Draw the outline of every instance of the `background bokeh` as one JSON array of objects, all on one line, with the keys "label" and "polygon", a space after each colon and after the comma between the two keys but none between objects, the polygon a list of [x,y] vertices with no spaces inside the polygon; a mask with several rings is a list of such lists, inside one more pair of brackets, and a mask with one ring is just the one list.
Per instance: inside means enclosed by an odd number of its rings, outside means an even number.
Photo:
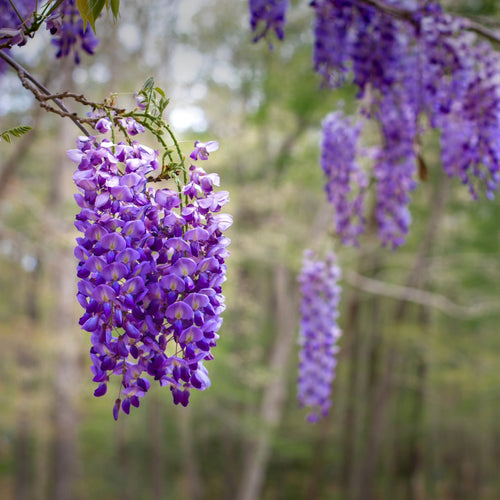
[{"label": "background bokeh", "polygon": [[[151,75],[172,99],[166,113],[188,155],[195,140],[217,139],[222,146],[203,167],[220,174],[223,188],[230,191],[234,224],[227,234],[232,240],[225,291],[227,307],[214,360],[207,364],[213,384],[205,393],[192,393],[189,408],[173,407],[170,391],[155,386],[136,410],[112,420],[113,387],[104,398],[92,397],[88,334],[79,329],[73,244],[75,239],[72,165],[64,153],[74,146],[78,131],[71,122],[41,112],[12,72],[0,76],[1,129],[29,123],[35,130],[10,144],[0,143],[0,498],[6,500],[158,500],[460,500],[500,499],[500,285],[500,205],[498,200],[472,202],[465,188],[442,175],[435,134],[424,137],[423,154],[430,176],[413,194],[411,233],[407,244],[395,252],[382,248],[371,230],[359,249],[342,247],[332,232],[333,211],[325,202],[322,174],[318,165],[321,120],[340,105],[348,112],[356,110],[354,87],[333,91],[322,89],[311,63],[311,13],[306,2],[292,2],[285,42],[252,44],[245,0],[124,0],[118,24],[105,16],[96,23],[100,44],[95,56],[83,56],[80,66],[56,59],[46,32],[16,51],[16,57],[52,90],[71,88],[98,102],[114,91],[122,103],[133,103],[133,93]],[[330,414],[321,424],[309,425],[296,400],[299,289],[296,280],[304,248],[335,249],[343,270],[340,323],[343,333]],[[500,22],[500,12],[494,1],[454,1],[448,7],[489,23]],[[364,139],[368,145],[377,143],[377,130],[367,130]]]}]

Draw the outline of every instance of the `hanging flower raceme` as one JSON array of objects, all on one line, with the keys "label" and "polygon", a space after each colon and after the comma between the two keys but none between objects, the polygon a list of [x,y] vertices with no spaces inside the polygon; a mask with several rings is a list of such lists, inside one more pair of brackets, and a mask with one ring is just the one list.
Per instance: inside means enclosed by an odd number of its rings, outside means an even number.
[{"label": "hanging flower raceme", "polygon": [[284,37],[284,33],[285,19],[289,4],[289,0],[249,0],[250,20],[251,29],[255,32],[261,29],[260,33],[256,34],[254,41],[257,41],[266,36],[269,30],[274,30],[278,39],[282,40]]},{"label": "hanging flower raceme", "polygon": [[358,140],[361,129],[359,125],[354,126],[349,118],[344,116],[342,112],[338,111],[328,115],[323,123],[323,136],[321,152],[321,166],[325,175],[327,196],[329,201],[335,208],[335,219],[336,231],[341,237],[344,244],[358,244],[358,237],[364,230],[365,223],[364,210],[365,193],[368,183],[366,175],[357,162],[356,157],[358,150]]},{"label": "hanging flower raceme", "polygon": [[85,28],[83,20],[77,8],[75,0],[63,0],[59,8],[55,10],[47,20],[46,24],[47,28],[53,36],[52,42],[58,49],[56,56],[58,58],[65,57],[72,53],[76,64],[80,64],[80,49],[93,56],[95,49],[99,42],[98,38],[94,34],[90,27]]},{"label": "hanging flower raceme", "polygon": [[[99,384],[95,392],[96,397],[104,395],[112,378],[120,378],[120,394],[112,411],[116,420],[120,409],[129,414],[130,406],[139,406],[140,399],[150,388],[150,378],[171,389],[175,404],[187,405],[191,389],[204,390],[211,384],[204,363],[212,359],[225,306],[221,288],[225,279],[229,240],[222,234],[233,223],[230,215],[220,213],[221,208],[228,202],[228,192],[213,189],[219,184],[219,177],[193,165],[189,169],[186,183],[181,192],[167,188],[155,189],[147,185],[147,175],[158,167],[158,152],[136,142],[113,145],[110,140],[80,137],[77,149],[69,152],[70,158],[79,165],[73,177],[79,191],[75,198],[81,209],[74,223],[83,236],[77,239],[75,254],[78,260],[78,299],[85,311],[80,320],[82,329],[90,333],[93,380]],[[104,122],[99,125],[106,130]]]},{"label": "hanging flower raceme", "polygon": [[[427,126],[440,130],[441,157],[444,170],[450,176],[458,177],[476,199],[481,190],[492,199],[500,181],[500,149],[497,138],[500,134],[500,58],[488,43],[479,43],[475,34],[468,31],[469,21],[445,14],[438,2],[419,0],[387,1],[387,6],[401,10],[404,20],[389,14],[382,9],[356,0],[314,0],[311,4],[315,11],[314,33],[315,37],[314,64],[327,86],[336,87],[350,77],[359,89],[358,97],[363,97],[362,113],[366,118],[375,120],[380,130],[380,145],[374,159],[372,178],[376,187],[376,217],[379,237],[384,245],[394,248],[404,244],[411,221],[409,206],[412,191],[417,185],[417,155],[421,136]],[[335,126],[341,120],[333,113],[325,121],[321,165],[327,176],[327,193],[336,210],[336,229],[344,243],[351,244],[362,230],[362,209],[352,191],[352,177],[357,168],[354,162],[355,129]]]},{"label": "hanging flower raceme", "polygon": [[334,253],[329,253],[324,261],[317,258],[312,250],[307,250],[304,255],[303,267],[299,278],[302,294],[300,333],[299,342],[301,346],[299,367],[298,388],[298,398],[300,405],[309,407],[310,411],[308,422],[317,422],[321,417],[326,416],[331,405],[330,396],[335,367],[337,362],[336,357],[338,350],[336,343],[341,333],[337,323],[340,288],[337,283],[340,277],[340,269],[337,265]]}]

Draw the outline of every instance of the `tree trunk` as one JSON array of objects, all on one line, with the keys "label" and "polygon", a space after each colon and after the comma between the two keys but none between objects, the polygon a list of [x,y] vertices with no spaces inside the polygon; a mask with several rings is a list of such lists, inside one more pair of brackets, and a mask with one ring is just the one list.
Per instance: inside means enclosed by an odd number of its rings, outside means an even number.
[{"label": "tree trunk", "polygon": [[[56,251],[52,265],[52,272],[56,286],[57,300],[56,314],[53,322],[54,328],[54,341],[56,345],[55,398],[53,407],[54,415],[54,432],[53,436],[54,454],[54,500],[73,500],[77,499],[76,486],[79,466],[77,444],[77,423],[78,418],[76,401],[78,397],[80,374],[79,362],[80,334],[76,321],[76,289],[75,264],[72,249],[72,239],[62,232],[70,224],[60,217],[65,207],[72,199],[72,169],[64,151],[73,145],[77,130],[64,121],[61,124],[61,137],[59,142],[63,150],[55,160],[52,195],[50,207],[54,217],[62,221],[54,230],[59,233],[58,241],[63,242]],[[71,77],[70,68],[65,68],[64,88],[71,88]]]},{"label": "tree trunk", "polygon": [[282,417],[284,403],[286,396],[286,372],[291,350],[295,340],[296,324],[296,307],[294,295],[290,293],[288,270],[283,265],[278,264],[275,269],[274,277],[275,281],[274,285],[276,300],[276,317],[277,333],[270,360],[270,373],[269,382],[265,390],[260,411],[261,429],[247,454],[240,489],[236,498],[240,500],[258,500],[261,496],[261,492],[270,455],[271,447],[271,439]]}]

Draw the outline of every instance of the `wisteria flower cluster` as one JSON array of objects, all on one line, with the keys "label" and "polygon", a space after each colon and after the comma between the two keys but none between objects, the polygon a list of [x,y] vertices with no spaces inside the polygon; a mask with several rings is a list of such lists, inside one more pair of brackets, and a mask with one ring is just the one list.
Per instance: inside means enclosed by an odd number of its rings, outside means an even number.
[{"label": "wisteria flower cluster", "polygon": [[316,422],[327,415],[331,405],[330,394],[335,373],[336,357],[338,350],[337,341],[341,334],[337,321],[340,296],[340,289],[338,282],[340,275],[340,269],[337,264],[336,257],[333,253],[329,253],[324,260],[319,259],[312,250],[307,250],[304,255],[303,267],[299,279],[302,293],[300,333],[299,342],[301,346],[299,366],[298,387],[298,399],[301,406],[306,406],[311,410],[307,418],[309,422]]},{"label": "wisteria flower cluster", "polygon": [[[45,4],[42,9],[48,13],[42,14],[38,11],[39,3],[35,0],[21,0],[14,3],[8,0],[0,0],[0,42],[4,42],[9,47],[16,45],[24,45],[28,39],[26,33],[31,33],[37,30],[41,21],[34,22],[37,17],[45,20],[45,25],[53,37],[52,42],[58,49],[56,55],[57,59],[72,54],[76,64],[80,63],[80,49],[92,56],[99,41],[91,29],[84,29],[84,23],[77,7],[75,0],[64,0],[49,14],[49,3]],[[4,62],[0,61],[0,72],[5,66]]]},{"label": "wisteria flower cluster", "polygon": [[[23,21],[29,24],[29,20],[36,7],[36,0],[23,0],[16,2],[16,8],[15,10],[9,0],[0,0],[0,42],[8,42],[9,46],[18,45],[23,45],[27,42],[24,32]],[[6,67],[5,62],[0,59],[0,72],[5,71]],[[1,49],[5,51],[10,49]]]},{"label": "wisteria flower cluster", "polygon": [[79,49],[93,56],[96,46],[100,43],[98,39],[90,28],[85,29],[84,23],[76,5],[75,0],[64,0],[62,3],[47,20],[46,24],[47,28],[53,36],[52,42],[58,49],[56,55],[57,58],[65,57],[73,54],[75,64],[80,64],[80,59]]},{"label": "wisteria flower cluster", "polygon": [[249,0],[250,20],[251,29],[255,32],[259,30],[254,39],[255,42],[266,36],[269,30],[273,30],[280,41],[284,36],[284,29],[286,18],[286,14],[289,4],[289,0]]},{"label": "wisteria flower cluster", "polygon": [[[138,407],[142,396],[150,389],[151,379],[171,388],[174,404],[188,405],[190,389],[204,390],[211,384],[204,363],[212,359],[225,306],[221,287],[225,279],[229,240],[223,233],[232,223],[231,215],[219,213],[228,200],[228,192],[213,190],[219,183],[219,177],[193,165],[188,169],[186,182],[179,191],[169,188],[155,189],[148,186],[147,175],[158,168],[158,152],[138,142],[113,144],[107,139],[79,137],[78,148],[67,153],[78,166],[73,179],[80,192],[74,196],[81,209],[74,223],[83,236],[77,239],[75,254],[78,260],[78,299],[85,311],[80,320],[82,329],[90,333],[93,380],[99,384],[94,394],[99,397],[106,393],[110,379],[120,378],[120,392],[112,413],[117,420],[120,409],[128,414],[131,406]],[[205,145],[198,143],[198,151],[203,150]]]},{"label": "wisteria flower cluster", "polygon": [[357,161],[358,143],[361,126],[352,124],[352,120],[339,111],[328,114],[323,123],[323,137],[321,153],[321,164],[326,180],[326,190],[328,199],[335,208],[336,231],[341,237],[344,244],[358,244],[358,237],[364,230],[365,222],[364,211],[365,197],[368,181],[366,174],[361,168]]},{"label": "wisteria flower cluster", "polygon": [[[500,181],[500,149],[497,139],[500,134],[500,56],[486,43],[478,43],[475,35],[467,31],[468,21],[445,14],[438,3],[421,0],[387,1],[381,5],[398,9],[405,14],[399,17],[360,0],[315,0],[311,3],[315,11],[314,40],[314,64],[327,86],[336,87],[351,77],[364,101],[363,113],[366,119],[375,119],[379,125],[381,139],[378,153],[374,159],[373,178],[376,183],[376,218],[382,243],[395,248],[404,243],[411,219],[408,207],[411,191],[416,187],[417,157],[419,139],[424,130],[420,117],[426,115],[431,126],[441,131],[441,156],[444,170],[450,176],[456,176],[467,186],[475,199],[480,188],[491,199]],[[352,161],[339,162],[339,168],[344,168],[344,175],[336,171],[337,186],[328,185],[327,192],[336,209],[337,230],[345,243],[357,243],[357,238],[346,237],[346,230],[359,232],[360,205],[340,203],[353,188]],[[341,156],[331,132],[331,119],[324,122],[322,164],[324,169],[325,156]],[[360,130],[344,120],[341,135],[357,138]],[[352,159],[352,141],[346,141],[344,155]],[[367,180],[361,178],[358,190],[363,190]],[[330,154],[325,148],[332,147]]]}]

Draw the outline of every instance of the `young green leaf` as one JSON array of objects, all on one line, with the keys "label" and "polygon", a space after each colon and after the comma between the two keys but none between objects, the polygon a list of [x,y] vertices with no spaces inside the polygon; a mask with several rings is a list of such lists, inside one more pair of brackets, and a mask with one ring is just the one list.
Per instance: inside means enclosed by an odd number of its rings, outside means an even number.
[{"label": "young green leaf", "polygon": [[0,133],[0,138],[4,140],[9,143],[11,143],[11,135],[18,138],[25,134],[31,130],[32,130],[32,127],[28,126],[19,126],[14,128],[6,130]]},{"label": "young green leaf", "polygon": [[84,23],[84,27],[85,29],[88,22],[90,24],[94,32],[96,31],[95,26],[95,22],[99,16],[107,0],[76,0],[76,4]]},{"label": "young green leaf", "polygon": [[121,0],[112,0],[110,1],[111,5],[111,10],[113,14],[115,21],[117,18],[119,13],[120,1]]}]

